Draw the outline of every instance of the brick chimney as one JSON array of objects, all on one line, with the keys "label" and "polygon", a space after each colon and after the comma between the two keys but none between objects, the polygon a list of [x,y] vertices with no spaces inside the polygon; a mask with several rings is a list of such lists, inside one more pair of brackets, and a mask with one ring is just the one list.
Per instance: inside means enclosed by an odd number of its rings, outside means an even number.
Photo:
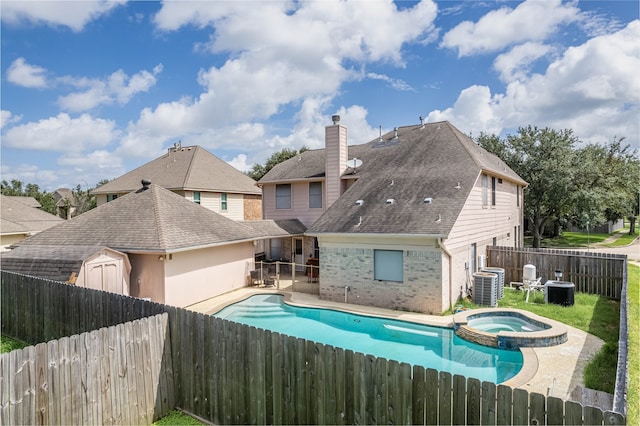
[{"label": "brick chimney", "polygon": [[339,123],[340,119],[340,115],[332,115],[333,124],[325,127],[325,142],[326,158],[325,175],[326,197],[326,208],[330,207],[340,196],[343,193],[341,176],[347,169],[348,152],[347,143],[347,128]]}]

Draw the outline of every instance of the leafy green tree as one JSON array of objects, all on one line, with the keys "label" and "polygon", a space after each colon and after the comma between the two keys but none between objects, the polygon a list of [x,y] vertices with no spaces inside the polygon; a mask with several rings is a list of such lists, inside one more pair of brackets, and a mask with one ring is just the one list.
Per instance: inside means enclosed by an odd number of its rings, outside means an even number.
[{"label": "leafy green tree", "polygon": [[517,135],[510,135],[501,140],[497,136],[481,134],[476,141],[479,145],[502,158],[519,176],[530,184],[524,192],[524,211],[533,240],[533,247],[539,247],[545,227],[566,216],[573,210],[573,194],[575,190],[574,149],[577,139],[570,130],[557,131],[549,128],[540,129],[534,126],[520,127]]},{"label": "leafy green tree", "polygon": [[75,215],[79,215],[96,207],[97,205],[97,200],[95,195],[91,194],[91,189],[88,188],[85,190],[82,189],[81,185],[78,184],[75,189],[72,190],[73,197],[73,201],[75,204]]},{"label": "leafy green tree", "polygon": [[261,179],[265,175],[276,165],[310,149],[304,145],[300,150],[285,148],[281,150],[273,153],[266,162],[265,164],[259,164],[257,163],[253,165],[251,170],[246,174],[257,181]]}]

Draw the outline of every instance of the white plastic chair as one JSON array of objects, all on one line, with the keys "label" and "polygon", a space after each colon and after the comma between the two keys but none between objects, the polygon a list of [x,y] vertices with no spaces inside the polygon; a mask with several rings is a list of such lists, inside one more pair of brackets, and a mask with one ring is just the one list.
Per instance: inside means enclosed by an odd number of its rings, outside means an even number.
[{"label": "white plastic chair", "polygon": [[529,280],[523,280],[523,289],[527,292],[525,301],[527,304],[529,300],[530,292],[533,290],[541,290],[545,288],[544,284],[541,284],[541,277],[538,277],[535,281]]}]

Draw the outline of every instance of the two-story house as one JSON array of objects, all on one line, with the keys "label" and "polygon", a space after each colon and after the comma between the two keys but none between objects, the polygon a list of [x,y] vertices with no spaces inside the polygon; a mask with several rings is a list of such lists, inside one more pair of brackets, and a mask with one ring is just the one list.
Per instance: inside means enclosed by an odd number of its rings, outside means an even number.
[{"label": "two-story house", "polygon": [[138,189],[142,179],[148,180],[228,218],[235,220],[262,220],[261,192],[255,185],[255,181],[216,156],[199,146],[186,146],[176,143],[167,153],[93,190],[99,206]]},{"label": "two-story house", "polygon": [[487,245],[521,246],[523,236],[522,190],[527,184],[500,159],[484,150],[448,122],[422,124],[398,128],[365,144],[348,146],[346,129],[335,115],[333,124],[326,127],[324,149],[307,151],[276,166],[259,181],[263,194],[263,214],[266,219],[298,219],[308,228],[304,237],[284,238],[270,243],[270,252],[277,251],[301,264],[309,257],[318,257],[320,265],[320,299],[349,302],[394,309],[431,313],[441,313],[470,291],[478,259]]}]

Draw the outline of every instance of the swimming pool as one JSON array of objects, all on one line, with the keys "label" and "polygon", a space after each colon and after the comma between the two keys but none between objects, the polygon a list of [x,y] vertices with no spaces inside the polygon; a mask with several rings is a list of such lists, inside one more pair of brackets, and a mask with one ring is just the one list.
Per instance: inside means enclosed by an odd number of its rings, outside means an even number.
[{"label": "swimming pool", "polygon": [[398,320],[352,314],[335,310],[292,306],[284,302],[283,296],[275,294],[252,296],[242,301],[228,306],[213,316],[276,332],[375,356],[461,375],[495,383],[501,383],[515,376],[522,369],[523,359],[522,353],[517,350],[506,350],[483,346],[463,339],[455,335],[453,329],[422,325]]}]

